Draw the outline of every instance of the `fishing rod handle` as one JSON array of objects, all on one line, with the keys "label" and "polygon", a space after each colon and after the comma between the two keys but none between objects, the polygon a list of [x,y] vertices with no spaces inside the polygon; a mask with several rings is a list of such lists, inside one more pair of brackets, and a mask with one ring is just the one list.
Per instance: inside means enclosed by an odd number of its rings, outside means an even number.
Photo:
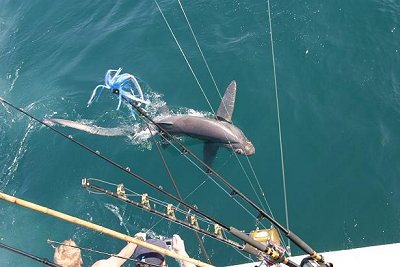
[{"label": "fishing rod handle", "polygon": [[289,239],[293,241],[296,245],[302,249],[307,253],[315,260],[320,263],[324,263],[324,258],[314,250],[306,243],[300,238],[297,235],[290,231],[288,231],[288,233],[286,235]]}]

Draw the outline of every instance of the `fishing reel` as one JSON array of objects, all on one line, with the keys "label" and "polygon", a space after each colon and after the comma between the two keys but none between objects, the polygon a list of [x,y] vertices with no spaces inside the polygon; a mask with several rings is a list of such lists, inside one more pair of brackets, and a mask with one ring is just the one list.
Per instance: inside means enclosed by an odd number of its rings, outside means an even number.
[{"label": "fishing reel", "polygon": [[300,267],[333,267],[333,264],[328,262],[320,263],[315,260],[311,257],[307,257],[303,259],[300,264]]},{"label": "fishing reel", "polygon": [[269,240],[266,245],[269,250],[273,252],[270,254],[261,254],[262,259],[263,263],[267,266],[273,266],[278,263],[282,262],[282,261],[285,256],[286,250],[276,242]]}]

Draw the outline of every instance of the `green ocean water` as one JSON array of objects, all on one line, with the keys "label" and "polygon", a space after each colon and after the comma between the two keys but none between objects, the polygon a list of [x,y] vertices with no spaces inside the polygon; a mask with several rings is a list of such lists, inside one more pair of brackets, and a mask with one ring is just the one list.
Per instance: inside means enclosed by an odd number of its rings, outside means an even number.
[{"label": "green ocean water", "polygon": [[[319,252],[400,242],[400,63],[400,4],[393,0],[337,1],[285,1],[270,1],[285,169],[289,220],[289,228]],[[39,118],[53,117],[87,121],[104,127],[126,126],[135,123],[126,107],[116,110],[118,99],[104,91],[98,102],[87,108],[87,102],[95,86],[102,83],[106,70],[120,68],[139,77],[146,94],[160,96],[174,112],[184,113],[191,109],[210,115],[211,109],[153,1],[0,1],[0,96]],[[254,184],[258,195],[257,177],[275,217],[281,224],[286,225],[275,93],[267,3],[261,0],[225,1],[186,1],[182,4],[211,70],[221,95],[231,80],[236,80],[238,87],[235,111],[233,119],[255,146],[256,154],[247,159],[239,154],[239,160],[225,149],[219,151],[214,167],[232,184],[259,204],[248,180]],[[145,192],[164,201],[169,200],[69,141],[6,106],[0,106],[0,191],[85,219],[128,234],[151,228],[159,235],[170,236],[177,232],[185,239],[189,255],[204,260],[193,234],[188,230],[164,221],[158,224],[159,218],[104,196],[89,193],[81,187],[81,178],[88,177],[119,183],[139,193]],[[53,248],[46,243],[47,239],[60,241],[71,238],[82,246],[109,252],[117,252],[124,246],[124,242],[3,202],[0,206],[0,241],[41,257],[52,258]],[[189,203],[231,226],[248,231],[256,227],[256,220],[177,151],[170,146],[163,153],[182,193]],[[59,129],[172,193],[173,188],[155,146],[149,141],[139,141],[124,137],[103,137],[64,128]],[[211,106],[217,110],[220,99],[177,1],[165,0],[159,3]],[[246,258],[224,244],[205,238],[205,245],[215,265],[220,266],[247,262]],[[30,260],[0,249],[0,266],[42,266]],[[83,251],[84,266],[88,265],[105,256]],[[184,140],[196,154],[202,155],[202,143]],[[243,204],[254,217],[258,214],[247,205]],[[292,244],[292,253],[303,253]]]}]

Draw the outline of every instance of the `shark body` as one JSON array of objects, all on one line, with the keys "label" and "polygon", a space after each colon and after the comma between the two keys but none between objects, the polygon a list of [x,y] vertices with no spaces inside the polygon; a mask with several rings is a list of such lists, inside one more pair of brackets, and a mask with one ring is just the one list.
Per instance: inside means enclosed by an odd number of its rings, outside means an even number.
[{"label": "shark body", "polygon": [[[231,120],[234,108],[236,93],[236,82],[232,80],[226,91],[219,107],[215,118],[208,118],[190,115],[168,115],[158,119],[154,119],[154,122],[171,135],[182,136],[187,136],[204,141],[203,158],[205,163],[210,166],[216,156],[219,147],[224,147],[236,153],[240,154],[251,155],[255,153],[255,149],[253,145],[239,128],[234,125]],[[106,136],[120,136],[133,134],[132,129],[126,128],[104,128],[96,126],[92,126],[73,121],[61,119],[50,119],[50,121],[69,127],[88,132],[94,134]]]}]

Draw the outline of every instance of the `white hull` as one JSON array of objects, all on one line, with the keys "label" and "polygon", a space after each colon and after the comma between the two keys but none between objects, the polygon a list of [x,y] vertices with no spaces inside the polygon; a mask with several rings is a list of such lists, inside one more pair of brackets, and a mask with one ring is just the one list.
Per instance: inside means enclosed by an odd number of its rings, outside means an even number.
[{"label": "white hull", "polygon": [[[395,243],[393,244],[381,245],[352,249],[336,251],[327,252],[321,253],[326,260],[333,263],[334,267],[373,267],[380,266],[378,267],[391,266],[400,266],[400,243]],[[301,256],[289,257],[294,263],[300,264],[301,260],[306,256]],[[251,263],[236,265],[231,266],[240,267],[251,267],[258,266],[256,261],[255,263]],[[279,265],[282,267],[287,265]]]}]

